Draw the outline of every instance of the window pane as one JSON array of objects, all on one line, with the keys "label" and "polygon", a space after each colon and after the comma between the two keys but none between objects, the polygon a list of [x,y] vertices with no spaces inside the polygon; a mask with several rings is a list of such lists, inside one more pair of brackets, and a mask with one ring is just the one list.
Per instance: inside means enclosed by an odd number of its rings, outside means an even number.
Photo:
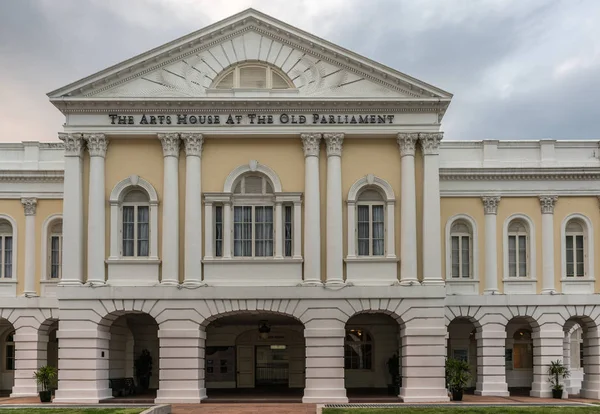
[{"label": "window pane", "polygon": [[517,276],[517,272],[516,259],[517,256],[516,251],[516,236],[510,235],[508,239],[508,254],[509,276],[512,277]]},{"label": "window pane", "polygon": [[4,241],[4,278],[12,278],[12,236],[5,236]]},{"label": "window pane", "polygon": [[137,251],[137,255],[142,257],[149,256],[149,206],[137,206],[138,223],[137,236],[138,240]]},{"label": "window pane", "polygon": [[365,205],[359,205],[357,209],[358,215],[358,256],[369,256],[369,206]]},{"label": "window pane", "polygon": [[518,248],[519,252],[519,277],[527,277],[527,245],[526,236],[519,236],[519,244]]},{"label": "window pane", "polygon": [[274,72],[272,72],[272,88],[275,89],[288,89],[289,87],[287,82],[278,74]]},{"label": "window pane", "polygon": [[373,256],[380,256],[384,255],[384,205],[373,205],[372,208],[373,234],[372,233],[373,241]]},{"label": "window pane", "polygon": [[252,255],[252,206],[241,206],[239,207],[234,207],[234,256],[240,256],[244,257]]},{"label": "window pane", "polygon": [[231,72],[223,77],[221,81],[217,84],[216,88],[219,89],[232,89],[233,87],[234,75],[234,71],[231,71]]},{"label": "window pane", "polygon": [[458,236],[452,236],[452,254],[451,252],[452,260],[452,271],[451,275],[454,279],[460,277],[460,252],[459,245],[460,241]]},{"label": "window pane", "polygon": [[285,206],[284,209],[284,256],[288,257],[292,257],[292,206]]},{"label": "window pane", "polygon": [[273,208],[270,206],[255,206],[255,257],[262,257],[273,256]]},{"label": "window pane", "polygon": [[470,278],[470,241],[469,237],[463,236],[461,237],[462,261],[462,278]]},{"label": "window pane", "polygon": [[123,227],[122,231],[123,241],[123,245],[122,252],[123,256],[134,256],[134,225],[135,227],[134,218],[134,206],[123,206]]},{"label": "window pane", "polygon": [[50,277],[54,279],[60,277],[60,253],[61,255],[60,246],[60,236],[52,236],[51,239],[51,268]]},{"label": "window pane", "polygon": [[576,235],[576,272],[577,270],[576,276],[582,277],[584,274],[584,254],[583,237],[582,235],[578,235],[577,237]]},{"label": "window pane", "polygon": [[250,66],[240,68],[240,87],[245,88],[266,88],[266,67]]},{"label": "window pane", "polygon": [[223,206],[216,206],[215,209],[215,257],[222,257],[223,232]]}]

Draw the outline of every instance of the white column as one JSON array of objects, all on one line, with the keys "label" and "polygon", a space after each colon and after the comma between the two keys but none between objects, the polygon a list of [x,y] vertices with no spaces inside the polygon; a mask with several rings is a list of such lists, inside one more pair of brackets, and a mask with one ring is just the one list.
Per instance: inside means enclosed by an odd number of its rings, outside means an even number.
[{"label": "white column", "polygon": [[558,199],[557,196],[550,195],[548,196],[540,196],[539,198],[541,207],[542,219],[542,294],[552,294],[556,293],[554,277],[555,277],[554,266],[554,207]]},{"label": "white column", "polygon": [[326,283],[329,285],[337,285],[344,284],[343,265],[343,231],[342,208],[342,179],[341,162],[342,146],[344,138],[344,134],[340,133],[324,134],[324,138],[326,142],[327,158],[327,192],[326,257]]},{"label": "white column", "polygon": [[155,366],[160,365],[160,370],[156,370],[159,376],[159,386],[155,403],[197,403],[206,398],[205,377],[205,348],[206,332],[202,325],[199,330],[198,325],[190,321],[168,321],[161,324],[158,333],[160,348],[160,361],[155,361]]},{"label": "white column", "polygon": [[10,398],[19,397],[34,396],[38,396],[38,387],[34,378],[33,374],[38,368],[47,364],[47,355],[48,335],[41,331],[30,326],[25,325],[17,328],[14,338],[15,342],[15,361],[14,384]]},{"label": "white column", "polygon": [[588,327],[586,331],[583,334],[583,351],[584,367],[583,365],[584,375],[580,393],[583,398],[600,399],[600,329],[596,327]]},{"label": "white column", "polygon": [[485,221],[485,285],[484,294],[499,294],[497,275],[497,225],[496,221],[497,215],[497,211],[500,200],[500,196],[484,196],[482,199],[484,207]]},{"label": "white column", "polygon": [[506,379],[505,358],[506,330],[504,325],[495,323],[482,324],[482,328],[476,333],[477,347],[477,374],[475,394],[485,396],[509,396]]},{"label": "white column", "polygon": [[162,145],[164,159],[163,210],[162,233],[162,284],[167,285],[179,285],[179,216],[178,163],[180,147],[179,135],[176,133],[157,134]]},{"label": "white column", "polygon": [[435,133],[420,133],[419,135],[423,156],[424,166],[423,195],[422,218],[423,222],[422,229],[423,275],[423,284],[428,285],[444,285],[444,281],[442,277],[441,262],[442,257],[440,236],[441,230],[440,218],[441,214],[440,201],[439,178],[439,144],[443,137],[442,131]]},{"label": "white column", "polygon": [[275,224],[275,259],[283,259],[283,223],[282,206],[282,202],[276,200],[275,207],[275,218],[274,216]]},{"label": "white column", "polygon": [[105,159],[108,143],[104,134],[84,134],[84,136],[90,156],[88,216],[87,275],[87,283],[105,284],[105,224],[106,220],[105,213]]},{"label": "white column", "polygon": [[25,219],[25,272],[24,276],[25,280],[24,287],[24,291],[23,295],[27,297],[38,296],[35,288],[36,256],[36,230],[35,228],[36,216],[37,198],[22,198],[21,201],[24,207]]},{"label": "white column", "polygon": [[547,398],[552,397],[551,386],[548,380],[547,371],[551,361],[562,360],[563,354],[563,346],[564,332],[561,324],[553,322],[544,322],[539,329],[534,331],[532,335],[533,343],[533,377],[532,388],[530,392],[530,396],[542,398]]},{"label": "white column", "polygon": [[205,202],[205,221],[206,225],[204,230],[205,240],[205,253],[204,255],[205,259],[212,259],[214,256],[214,247],[213,230],[214,226],[213,219],[213,202]]},{"label": "white column", "polygon": [[84,146],[81,134],[71,134],[59,133],[59,137],[64,143],[65,153],[63,203],[63,231],[62,272],[61,285],[80,285],[83,280],[83,196],[82,173],[82,155]]},{"label": "white column", "polygon": [[186,164],[186,183],[185,206],[185,235],[184,258],[184,285],[195,286],[202,284],[202,216],[201,193],[201,158],[203,146],[203,138],[202,134],[194,133],[185,133],[180,135],[185,144]]},{"label": "white column", "polygon": [[[571,351],[571,330],[564,332],[563,345],[563,363],[566,368],[572,373],[571,366],[571,359],[570,355]],[[564,389],[565,395],[564,393],[565,398],[568,398],[568,394],[572,392],[570,377],[564,380]]]},{"label": "white column", "polygon": [[417,233],[415,167],[415,147],[418,137],[418,133],[398,133],[397,140],[401,156],[401,258],[401,279],[400,284],[409,286],[414,284],[418,284],[417,263]]},{"label": "white column", "polygon": [[348,399],[346,395],[345,383],[344,354],[345,324],[337,319],[316,319],[306,324],[304,332],[306,347],[305,385],[303,403],[347,403]]},{"label": "white column", "polygon": [[320,239],[321,235],[320,216],[320,193],[319,170],[319,159],[321,134],[301,134],[305,160],[305,189],[304,222],[304,284],[309,285],[321,285],[321,247]]},{"label": "white column", "polygon": [[296,259],[302,259],[302,230],[301,226],[302,220],[302,206],[300,201],[295,201],[293,205],[293,212],[294,216],[293,221],[293,258]]},{"label": "white column", "polygon": [[232,251],[231,247],[232,243],[232,205],[231,200],[228,200],[223,203],[223,251],[222,258],[228,259],[232,257]]}]

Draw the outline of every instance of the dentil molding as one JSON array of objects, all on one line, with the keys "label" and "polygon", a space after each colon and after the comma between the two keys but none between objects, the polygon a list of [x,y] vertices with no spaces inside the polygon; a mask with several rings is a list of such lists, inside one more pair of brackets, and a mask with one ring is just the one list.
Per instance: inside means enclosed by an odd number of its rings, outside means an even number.
[{"label": "dentil molding", "polygon": [[181,133],[181,141],[183,139],[186,156],[196,156],[200,157],[202,153],[203,147],[203,135],[199,133]]},{"label": "dentil molding", "polygon": [[65,152],[65,156],[81,157],[84,148],[83,135],[80,133],[59,133],[59,139],[63,141],[64,145]]},{"label": "dentil molding", "polygon": [[25,214],[25,216],[34,216],[36,213],[37,203],[37,199],[35,198],[23,198],[22,197],[21,202],[24,208]]},{"label": "dentil molding", "polygon": [[304,157],[313,156],[319,157],[320,147],[321,134],[313,133],[301,133],[301,138],[303,145]]},{"label": "dentil molding", "polygon": [[398,133],[397,137],[397,141],[401,155],[402,156],[415,156],[415,148],[419,137],[419,133],[414,133]]},{"label": "dentil molding", "polygon": [[178,133],[162,133],[158,134],[158,138],[161,142],[163,150],[163,156],[166,157],[171,156],[175,157],[179,157],[180,147],[180,141]]},{"label": "dentil molding", "polygon": [[493,214],[491,215],[496,215],[497,213],[498,206],[500,202],[501,198],[500,196],[484,196],[483,195],[482,200],[484,207],[484,214],[488,215]]},{"label": "dentil molding", "polygon": [[84,134],[83,137],[86,142],[89,153],[91,157],[100,157],[105,158],[108,144],[108,140],[104,134],[100,133],[94,133],[92,134]]},{"label": "dentil molding", "polygon": [[541,211],[542,214],[553,214],[555,205],[558,199],[559,198],[555,195],[551,195],[553,196],[539,196]]},{"label": "dentil molding", "polygon": [[326,143],[327,156],[341,156],[344,137],[344,133],[327,133],[323,135]]}]

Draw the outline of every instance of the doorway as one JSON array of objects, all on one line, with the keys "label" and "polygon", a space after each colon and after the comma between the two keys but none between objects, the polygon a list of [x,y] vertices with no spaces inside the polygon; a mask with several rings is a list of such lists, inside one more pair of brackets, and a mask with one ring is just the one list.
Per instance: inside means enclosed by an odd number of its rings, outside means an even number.
[{"label": "doorway", "polygon": [[255,372],[255,383],[257,387],[264,387],[283,386],[287,387],[289,382],[289,358],[287,346],[282,344],[275,344],[271,345],[256,345]]}]

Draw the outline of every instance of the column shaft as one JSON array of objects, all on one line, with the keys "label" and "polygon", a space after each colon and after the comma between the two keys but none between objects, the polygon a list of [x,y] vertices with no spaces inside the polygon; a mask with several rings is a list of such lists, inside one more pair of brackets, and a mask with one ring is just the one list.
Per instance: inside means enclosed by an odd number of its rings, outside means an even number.
[{"label": "column shaft", "polygon": [[485,221],[485,285],[484,294],[499,294],[497,275],[497,224],[496,222],[498,205],[500,201],[500,197],[494,196],[481,197],[484,205]]},{"label": "column shaft", "polygon": [[443,135],[442,133],[421,133],[419,136],[422,149],[424,162],[423,203],[423,230],[422,241],[423,263],[423,284],[436,285],[444,285],[441,268],[441,260],[442,256],[440,235],[441,229],[440,219],[441,213],[439,183],[439,144]]},{"label": "column shaft", "polygon": [[532,335],[533,343],[533,380],[530,395],[534,397],[545,398],[552,397],[551,386],[548,380],[547,371],[551,361],[562,360],[563,356],[563,348],[564,332],[561,325],[557,323],[546,323],[541,325],[538,331],[534,331]]},{"label": "column shaft", "polygon": [[198,285],[202,283],[202,215],[201,192],[201,157],[203,141],[203,136],[200,134],[191,134],[185,133],[181,137],[185,144],[186,160],[186,183],[185,206],[185,235],[184,258],[184,284],[189,285]]},{"label": "column shaft", "polygon": [[171,285],[175,285],[179,284],[179,205],[178,176],[179,138],[178,134],[172,133],[166,134],[157,134],[162,144],[164,157],[163,210],[162,235],[162,284]]},{"label": "column shaft", "polygon": [[555,275],[554,268],[554,217],[553,213],[555,204],[558,198],[555,196],[539,196],[542,214],[542,294],[552,294],[556,292],[554,279]]},{"label": "column shaft", "polygon": [[580,393],[583,398],[600,399],[600,329],[597,327],[591,327],[583,332],[583,351],[584,367],[583,365],[584,374]]},{"label": "column shaft", "polygon": [[104,134],[85,134],[84,136],[90,156],[88,215],[87,283],[105,283],[105,224],[106,220],[105,215],[105,158],[108,142]]},{"label": "column shaft", "polygon": [[25,219],[25,271],[24,296],[38,296],[35,288],[36,256],[36,233],[35,224],[37,201],[35,198],[23,198],[21,201],[24,207]]},{"label": "column shaft", "polygon": [[304,218],[304,284],[311,285],[321,285],[321,254],[320,199],[319,168],[319,158],[321,134],[302,134],[301,136],[303,143],[305,162],[305,195]]},{"label": "column shaft", "polygon": [[477,347],[477,377],[475,394],[485,396],[509,396],[505,372],[505,353],[506,333],[505,326],[498,324],[489,323],[483,325],[480,331],[476,333]]},{"label": "column shaft", "polygon": [[14,337],[15,343],[15,361],[14,384],[10,398],[19,397],[38,396],[38,387],[33,375],[36,370],[47,363],[47,352],[48,336],[29,326],[24,326],[17,329]]},{"label": "column shaft", "polygon": [[397,140],[399,146],[401,157],[401,251],[401,280],[400,284],[409,286],[418,283],[417,256],[417,233],[415,167],[414,154],[415,156],[415,147],[418,137],[418,133],[399,133]]},{"label": "column shaft", "polygon": [[342,209],[342,184],[341,157],[344,135],[340,133],[335,134],[324,134],[327,147],[327,211],[326,252],[327,256],[326,267],[327,274],[326,276],[327,284],[343,284],[343,232]]},{"label": "column shaft", "polygon": [[63,202],[63,227],[62,276],[60,284],[65,285],[78,285],[83,282],[83,196],[82,173],[82,158],[83,142],[81,134],[62,134],[58,137],[64,142],[65,152],[65,160]]}]

